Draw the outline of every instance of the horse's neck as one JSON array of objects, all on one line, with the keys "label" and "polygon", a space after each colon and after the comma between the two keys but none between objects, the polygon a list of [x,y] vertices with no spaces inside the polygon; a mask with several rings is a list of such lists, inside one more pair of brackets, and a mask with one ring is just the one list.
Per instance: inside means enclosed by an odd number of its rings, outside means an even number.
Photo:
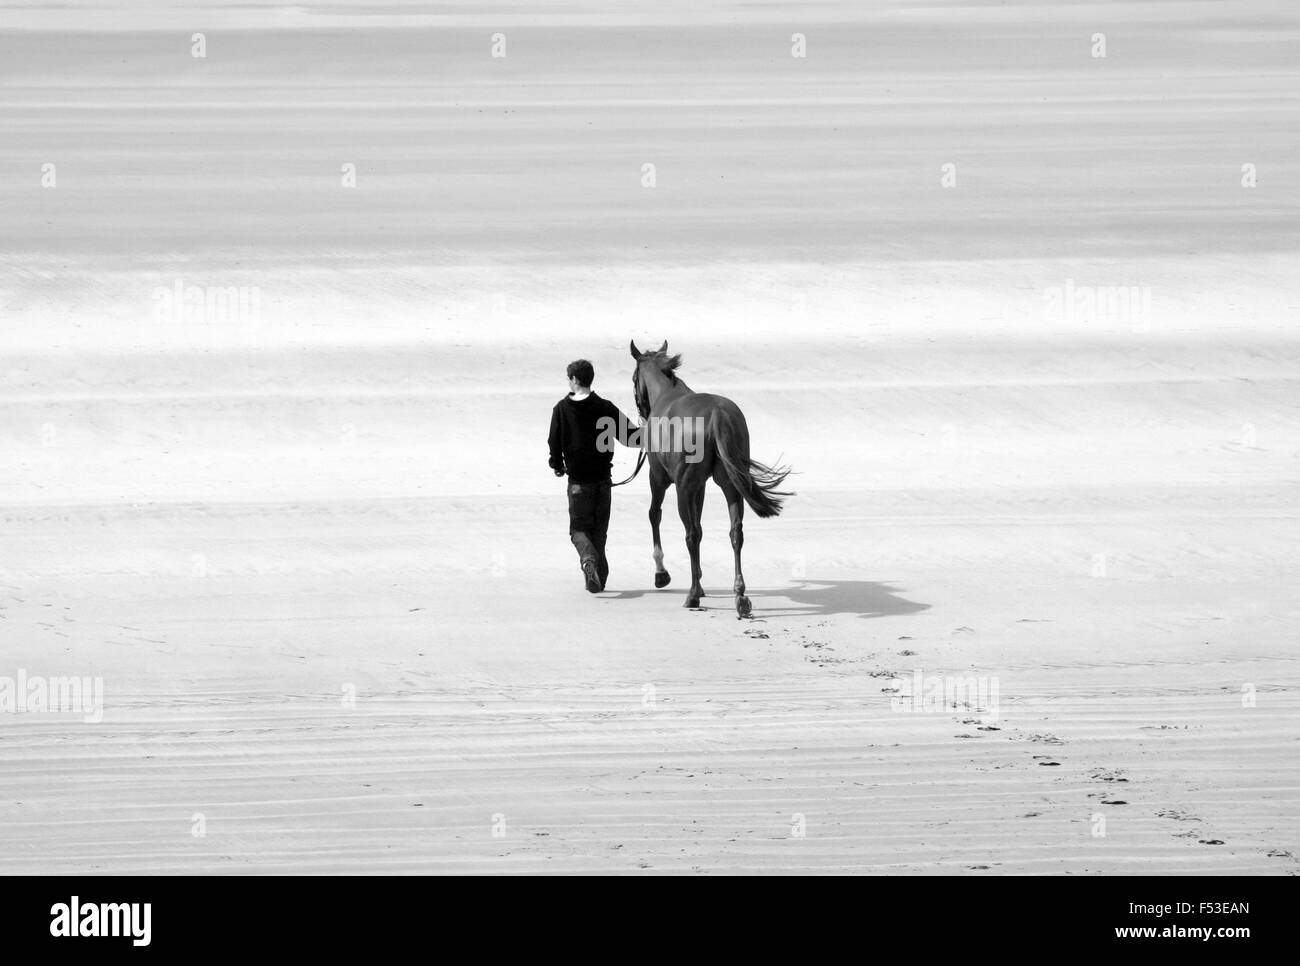
[{"label": "horse's neck", "polygon": [[652,410],[666,402],[692,392],[688,386],[680,378],[672,380],[660,373],[653,381],[650,387],[649,398],[649,405]]}]

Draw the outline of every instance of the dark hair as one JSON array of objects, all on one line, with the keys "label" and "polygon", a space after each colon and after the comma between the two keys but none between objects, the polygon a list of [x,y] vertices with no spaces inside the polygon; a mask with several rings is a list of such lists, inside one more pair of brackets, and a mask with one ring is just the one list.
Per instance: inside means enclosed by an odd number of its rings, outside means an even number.
[{"label": "dark hair", "polygon": [[572,362],[566,367],[566,376],[570,378],[576,378],[579,385],[585,388],[589,388],[594,380],[594,369],[591,363],[583,358]]}]

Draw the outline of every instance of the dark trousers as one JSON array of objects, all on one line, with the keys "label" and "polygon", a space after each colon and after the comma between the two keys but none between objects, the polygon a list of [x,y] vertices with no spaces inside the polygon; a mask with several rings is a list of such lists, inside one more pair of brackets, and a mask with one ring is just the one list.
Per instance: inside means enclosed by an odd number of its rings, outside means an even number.
[{"label": "dark trousers", "polygon": [[595,562],[598,577],[603,585],[608,575],[608,566],[605,549],[611,510],[611,482],[604,481],[597,483],[568,483],[568,493],[571,539],[578,553],[581,565],[589,561]]}]

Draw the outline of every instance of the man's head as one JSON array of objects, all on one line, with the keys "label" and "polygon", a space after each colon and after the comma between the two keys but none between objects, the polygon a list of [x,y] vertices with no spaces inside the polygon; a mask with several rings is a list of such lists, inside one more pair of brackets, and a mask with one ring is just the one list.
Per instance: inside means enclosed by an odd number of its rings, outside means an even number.
[{"label": "man's head", "polygon": [[570,363],[565,370],[570,382],[570,388],[575,391],[589,389],[594,379],[594,370],[592,364],[584,359],[579,359]]}]

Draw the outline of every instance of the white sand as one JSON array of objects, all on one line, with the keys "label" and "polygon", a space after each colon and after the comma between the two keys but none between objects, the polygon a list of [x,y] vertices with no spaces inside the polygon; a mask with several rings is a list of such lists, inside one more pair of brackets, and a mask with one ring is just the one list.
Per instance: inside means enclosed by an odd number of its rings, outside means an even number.
[{"label": "white sand", "polygon": [[[0,674],[102,675],[104,722],[52,714],[0,714],[0,872],[710,872],[1295,873],[1300,796],[1297,760],[1300,390],[1296,65],[1286,59],[1300,22],[1286,3],[1176,4],[934,8],[907,3],[752,14],[726,4],[669,5],[650,22],[631,4],[502,17],[510,56],[487,57],[496,23],[449,3],[450,19],[349,5],[200,11],[155,8],[19,10],[0,32],[0,455]],[[687,558],[671,499],[663,528],[672,588],[653,591],[644,480],[615,493],[609,594],[586,595],[568,539],[562,488],[545,467],[546,421],[571,357],[592,358],[600,391],[631,411],[629,339],[682,351],[692,387],[732,395],[748,414],[757,459],[792,461],[798,493],[778,520],[747,519],[746,572],[757,621],[735,620],[724,504],[712,491],[704,517],[705,612],[683,610]],[[993,731],[974,712],[897,713],[886,688],[915,669],[932,676],[996,676],[1001,696]],[[155,319],[154,288],[256,286],[260,316],[244,323]],[[1051,288],[1145,288],[1150,312],[1052,314]],[[208,29],[209,58],[189,58],[189,33]],[[789,58],[791,32],[808,34],[809,58]],[[1093,31],[1108,32],[1108,58],[1087,55]],[[358,164],[358,188],[339,187],[342,163]],[[44,162],[57,164],[58,188],[38,188]],[[958,164],[957,188],[938,187],[946,162]],[[640,187],[642,163],[657,164],[657,187]]]}]

